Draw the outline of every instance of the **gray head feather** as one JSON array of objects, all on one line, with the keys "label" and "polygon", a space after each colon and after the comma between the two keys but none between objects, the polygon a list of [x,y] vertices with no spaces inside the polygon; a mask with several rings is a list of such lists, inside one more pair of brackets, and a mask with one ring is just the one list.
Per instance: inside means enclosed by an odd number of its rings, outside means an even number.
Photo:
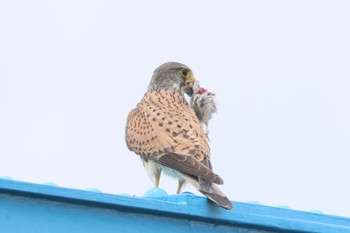
[{"label": "gray head feather", "polygon": [[190,70],[190,68],[183,64],[175,62],[169,62],[165,63],[160,66],[155,70],[148,88],[148,91],[157,91],[161,89],[166,89],[175,92],[182,92],[181,88],[182,88],[184,84],[184,80],[179,74],[180,70],[185,68]]}]

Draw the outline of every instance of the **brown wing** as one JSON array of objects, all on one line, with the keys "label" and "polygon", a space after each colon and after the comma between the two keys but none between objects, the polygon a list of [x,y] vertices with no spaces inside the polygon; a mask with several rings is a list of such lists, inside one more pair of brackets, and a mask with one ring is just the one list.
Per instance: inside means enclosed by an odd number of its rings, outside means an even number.
[{"label": "brown wing", "polygon": [[174,93],[163,90],[157,92],[155,91],[146,94],[142,100],[134,110],[129,114],[126,130],[126,141],[129,149],[140,155],[156,161],[171,168],[192,176],[200,177],[219,184],[223,183],[222,179],[217,175],[208,167],[201,163],[201,161],[209,159],[210,155],[210,150],[207,137],[200,125],[196,116],[192,108],[190,108],[185,99],[178,93]]}]

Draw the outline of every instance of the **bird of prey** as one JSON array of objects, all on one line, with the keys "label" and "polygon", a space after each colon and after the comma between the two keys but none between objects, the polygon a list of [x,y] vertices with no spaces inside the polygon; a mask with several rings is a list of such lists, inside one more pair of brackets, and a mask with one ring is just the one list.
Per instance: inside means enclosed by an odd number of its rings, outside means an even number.
[{"label": "bird of prey", "polygon": [[197,79],[192,88],[193,89],[193,93],[190,100],[190,106],[194,109],[195,113],[206,133],[208,135],[209,132],[208,127],[209,120],[211,119],[212,114],[216,112],[217,110],[216,103],[214,99],[215,94],[211,92],[210,92],[202,87],[201,88]]},{"label": "bird of prey", "polygon": [[189,105],[184,95],[186,94],[190,96],[193,94],[193,85],[196,80],[193,73],[190,68],[185,65],[175,62],[169,62],[161,65],[155,70],[146,93],[135,109],[130,112],[127,120],[125,136],[126,143],[129,149],[139,155],[148,174],[154,182],[156,188],[159,186],[161,172],[178,179],[178,186],[177,193],[181,192],[182,187],[185,182],[192,184],[197,190],[222,207],[228,209],[232,209],[232,204],[222,191],[220,191],[216,184],[223,184],[223,180],[220,176],[213,172],[210,160],[210,149],[207,136],[200,124],[198,119],[194,111]]}]

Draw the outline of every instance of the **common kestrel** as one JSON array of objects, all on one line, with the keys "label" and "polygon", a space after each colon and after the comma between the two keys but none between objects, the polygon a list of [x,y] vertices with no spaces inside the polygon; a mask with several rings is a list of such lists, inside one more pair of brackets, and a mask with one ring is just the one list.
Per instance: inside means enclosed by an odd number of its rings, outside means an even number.
[{"label": "common kestrel", "polygon": [[213,172],[210,160],[210,149],[207,136],[200,124],[198,119],[194,111],[189,105],[183,94],[193,95],[193,85],[196,80],[190,68],[182,64],[174,62],[168,62],[160,66],[155,70],[146,93],[135,109],[129,113],[126,126],[126,143],[129,149],[139,155],[148,174],[158,188],[161,172],[178,179],[178,186],[177,193],[180,193],[184,183],[188,182],[208,198],[222,207],[228,209],[232,209],[232,204],[222,191],[220,191],[216,184],[223,184],[222,178]]}]

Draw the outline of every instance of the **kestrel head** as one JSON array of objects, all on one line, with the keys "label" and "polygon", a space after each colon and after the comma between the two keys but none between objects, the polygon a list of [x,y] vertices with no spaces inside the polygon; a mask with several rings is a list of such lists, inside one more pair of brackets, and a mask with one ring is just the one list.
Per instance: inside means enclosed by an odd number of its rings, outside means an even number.
[{"label": "kestrel head", "polygon": [[155,70],[148,88],[148,91],[158,91],[164,89],[174,92],[178,92],[182,94],[186,93],[190,96],[194,93],[192,88],[193,84],[196,80],[190,68],[180,63],[174,62],[167,62],[160,66]]}]

